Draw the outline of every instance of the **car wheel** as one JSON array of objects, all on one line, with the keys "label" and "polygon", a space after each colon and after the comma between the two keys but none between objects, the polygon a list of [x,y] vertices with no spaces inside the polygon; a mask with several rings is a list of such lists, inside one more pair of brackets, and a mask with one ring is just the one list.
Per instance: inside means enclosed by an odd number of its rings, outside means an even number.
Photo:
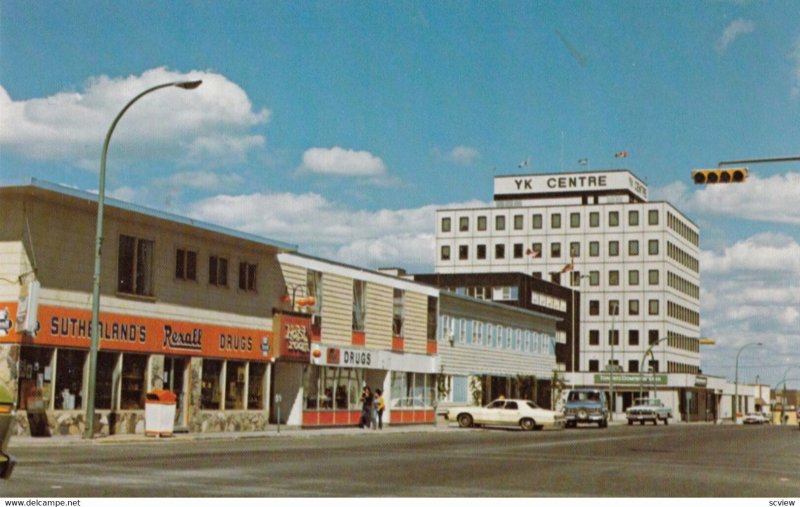
[{"label": "car wheel", "polygon": [[522,430],[529,431],[535,429],[536,425],[534,420],[529,418],[525,418],[520,421],[520,426]]},{"label": "car wheel", "polygon": [[473,419],[471,415],[466,413],[462,414],[460,414],[457,418],[458,423],[460,427],[465,428],[471,427],[473,424]]}]

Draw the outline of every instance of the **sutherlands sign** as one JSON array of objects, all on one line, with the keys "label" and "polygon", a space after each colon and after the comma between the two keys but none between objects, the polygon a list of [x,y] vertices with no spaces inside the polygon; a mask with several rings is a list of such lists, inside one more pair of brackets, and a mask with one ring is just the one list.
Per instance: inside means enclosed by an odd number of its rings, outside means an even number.
[{"label": "sutherlands sign", "polygon": [[[149,353],[260,360],[270,359],[271,348],[270,343],[272,333],[266,330],[239,328],[198,323],[101,312],[99,325],[101,350],[110,350]],[[40,305],[38,314],[39,330],[30,342],[37,345],[88,348],[91,341],[91,311]],[[1,340],[5,342],[19,341],[22,335],[14,334]]]},{"label": "sutherlands sign", "polygon": [[589,172],[534,175],[500,176],[494,178],[494,197],[533,194],[575,193],[597,191],[629,191],[647,201],[647,186],[637,178],[630,171],[609,171],[605,172]]}]

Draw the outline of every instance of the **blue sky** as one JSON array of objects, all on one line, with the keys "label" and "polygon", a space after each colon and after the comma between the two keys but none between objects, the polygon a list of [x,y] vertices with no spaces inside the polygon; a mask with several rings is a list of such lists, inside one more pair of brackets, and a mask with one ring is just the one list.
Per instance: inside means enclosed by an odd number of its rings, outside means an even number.
[{"label": "blue sky", "polygon": [[301,250],[363,266],[401,265],[418,272],[433,269],[433,211],[440,207],[491,202],[492,175],[516,173],[518,163],[529,158],[531,173],[579,169],[578,159],[589,158],[592,170],[622,166],[613,153],[628,150],[624,165],[649,183],[652,193],[675,204],[702,228],[703,334],[717,337],[719,345],[703,357],[706,372],[729,375],[737,347],[757,339],[770,344],[739,369],[751,382],[758,375],[774,385],[788,367],[800,360],[800,163],[754,165],[746,185],[705,188],[692,186],[688,171],[733,159],[800,155],[800,11],[795,1],[368,2],[31,2],[0,0],[0,185],[19,184],[35,177],[84,189],[96,189],[101,142],[113,117],[130,98],[149,86],[177,79],[205,79],[197,91],[163,90],[145,98],[126,115],[110,143],[108,192],[119,198],[199,218],[300,245]]}]

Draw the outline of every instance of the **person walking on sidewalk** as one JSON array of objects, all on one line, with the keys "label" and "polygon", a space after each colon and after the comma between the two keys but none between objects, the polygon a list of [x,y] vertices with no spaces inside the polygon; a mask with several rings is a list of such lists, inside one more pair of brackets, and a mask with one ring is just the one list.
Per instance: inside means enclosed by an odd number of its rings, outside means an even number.
[{"label": "person walking on sidewalk", "polygon": [[362,411],[359,423],[359,428],[369,428],[371,424],[374,397],[369,387],[365,386],[362,391],[361,401],[362,403]]},{"label": "person walking on sidewalk", "polygon": [[383,414],[385,409],[385,401],[381,389],[376,389],[375,394],[375,402],[374,404],[376,412],[376,416],[377,428],[382,430],[383,426],[382,421]]}]

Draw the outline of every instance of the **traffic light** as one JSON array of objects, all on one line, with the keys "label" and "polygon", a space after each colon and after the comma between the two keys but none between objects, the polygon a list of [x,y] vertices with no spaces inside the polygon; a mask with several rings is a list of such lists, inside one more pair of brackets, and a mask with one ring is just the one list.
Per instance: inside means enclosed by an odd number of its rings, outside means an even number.
[{"label": "traffic light", "polygon": [[724,183],[740,183],[746,180],[748,175],[748,169],[745,167],[739,167],[736,168],[699,169],[692,171],[692,177],[696,185],[697,184]]}]

